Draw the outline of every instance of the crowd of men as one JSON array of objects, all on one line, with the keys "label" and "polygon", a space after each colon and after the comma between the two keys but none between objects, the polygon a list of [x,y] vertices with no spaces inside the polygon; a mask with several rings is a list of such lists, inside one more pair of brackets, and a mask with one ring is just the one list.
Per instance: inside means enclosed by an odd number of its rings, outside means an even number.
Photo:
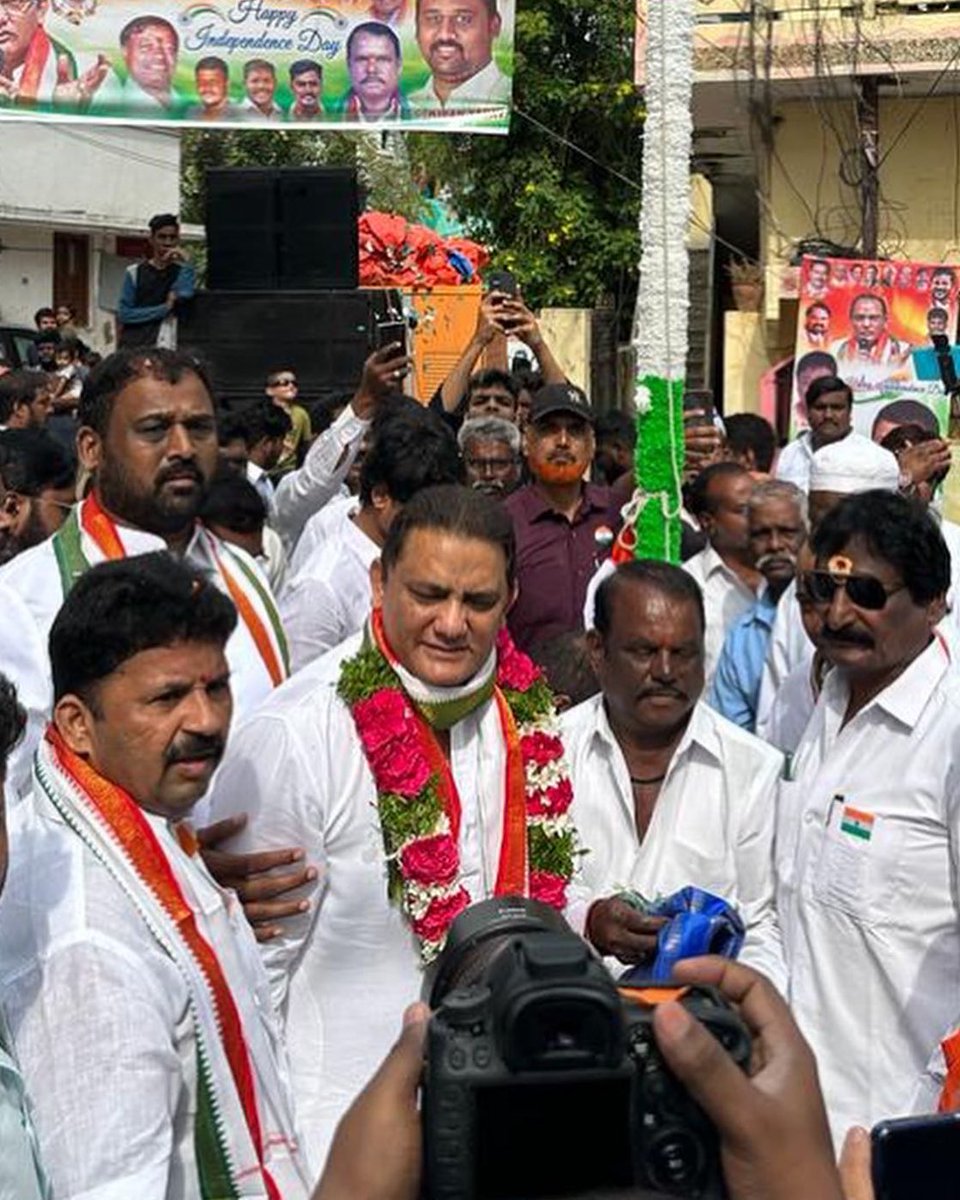
[{"label": "crowd of men", "polygon": [[[666,921],[638,907],[694,886],[726,902],[746,931],[739,964],[697,959],[677,968],[682,979],[716,983],[737,1003],[764,1051],[749,1079],[674,1005],[657,1014],[662,1051],[738,1152],[728,1180],[732,1196],[842,1196],[834,1155],[850,1128],[960,1100],[955,1069],[960,985],[958,630],[955,615],[958,533],[936,510],[950,448],[928,429],[888,413],[881,444],[851,431],[853,395],[835,376],[814,380],[806,395],[809,432],[779,457],[772,428],[758,416],[687,425],[683,564],[609,560],[632,489],[633,424],[619,414],[599,415],[564,375],[522,298],[487,295],[473,337],[440,390],[424,405],[401,391],[412,364],[400,344],[370,353],[353,395],[305,408],[292,364],[268,375],[261,403],[224,412],[200,361],[155,342],[177,299],[170,281],[151,333],[86,370],[72,407],[58,410],[38,333],[36,366],[0,376],[0,724],[10,859],[0,914],[0,1179],[16,1197],[393,1196],[417,1194],[416,1084],[425,1013],[414,1007],[392,1053],[399,1015],[419,998],[451,921],[468,903],[513,889],[557,907],[616,972],[653,963]],[[485,348],[510,331],[537,355],[540,376],[476,367]],[[563,713],[529,710],[540,669]],[[845,1180],[863,1172],[863,1134],[852,1136]]]}]

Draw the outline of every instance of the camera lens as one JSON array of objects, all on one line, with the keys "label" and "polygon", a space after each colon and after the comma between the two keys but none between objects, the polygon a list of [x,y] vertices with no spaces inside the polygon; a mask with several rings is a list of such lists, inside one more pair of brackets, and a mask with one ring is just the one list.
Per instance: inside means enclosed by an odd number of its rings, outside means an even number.
[{"label": "camera lens", "polygon": [[575,937],[560,914],[550,906],[521,897],[496,897],[470,906],[454,922],[449,931],[445,949],[438,962],[430,999],[430,1008],[437,1009],[450,991],[475,985],[485,980],[492,964],[519,934],[535,932],[553,932]]}]

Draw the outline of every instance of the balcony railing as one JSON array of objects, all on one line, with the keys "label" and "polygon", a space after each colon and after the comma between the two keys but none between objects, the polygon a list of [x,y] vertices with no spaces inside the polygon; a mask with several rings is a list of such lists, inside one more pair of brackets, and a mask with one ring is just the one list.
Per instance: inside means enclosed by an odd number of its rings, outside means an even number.
[{"label": "balcony railing", "polygon": [[[771,79],[809,79],[817,75],[935,73],[960,60],[960,0],[935,0],[937,12],[929,12],[923,0],[699,0],[695,60],[698,79],[717,81],[767,76]],[[642,82],[642,67],[646,0],[638,0],[638,82]]]}]

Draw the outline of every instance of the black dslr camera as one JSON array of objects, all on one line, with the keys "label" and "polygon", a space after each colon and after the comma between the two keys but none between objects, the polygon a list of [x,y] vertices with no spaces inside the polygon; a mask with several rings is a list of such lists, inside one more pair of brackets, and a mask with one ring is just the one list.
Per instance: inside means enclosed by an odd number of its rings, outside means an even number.
[{"label": "black dslr camera", "polygon": [[[653,1037],[653,1007],[636,988],[620,991],[599,959],[551,907],[521,898],[502,897],[473,905],[453,922],[432,989],[423,1094],[425,1196],[430,1200],[519,1200],[636,1190],[708,1200],[725,1197],[717,1139],[711,1123],[664,1064]],[[703,1022],[742,1068],[749,1062],[751,1043],[743,1023],[714,988],[689,988],[679,1000]]]}]

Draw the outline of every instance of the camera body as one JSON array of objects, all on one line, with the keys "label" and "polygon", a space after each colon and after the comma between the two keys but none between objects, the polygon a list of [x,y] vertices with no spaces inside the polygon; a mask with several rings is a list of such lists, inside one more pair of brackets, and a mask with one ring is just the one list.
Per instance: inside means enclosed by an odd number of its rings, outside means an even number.
[{"label": "camera body", "polygon": [[749,1060],[751,1038],[735,1013],[713,988],[620,990],[588,945],[570,931],[555,911],[531,901],[502,898],[472,906],[454,923],[432,992],[423,1093],[425,1196],[432,1200],[526,1200],[641,1187],[668,1196],[725,1197],[717,1137],[709,1121],[664,1064],[653,1035],[653,1013],[659,999],[676,998],[712,1032],[743,1068]]}]

